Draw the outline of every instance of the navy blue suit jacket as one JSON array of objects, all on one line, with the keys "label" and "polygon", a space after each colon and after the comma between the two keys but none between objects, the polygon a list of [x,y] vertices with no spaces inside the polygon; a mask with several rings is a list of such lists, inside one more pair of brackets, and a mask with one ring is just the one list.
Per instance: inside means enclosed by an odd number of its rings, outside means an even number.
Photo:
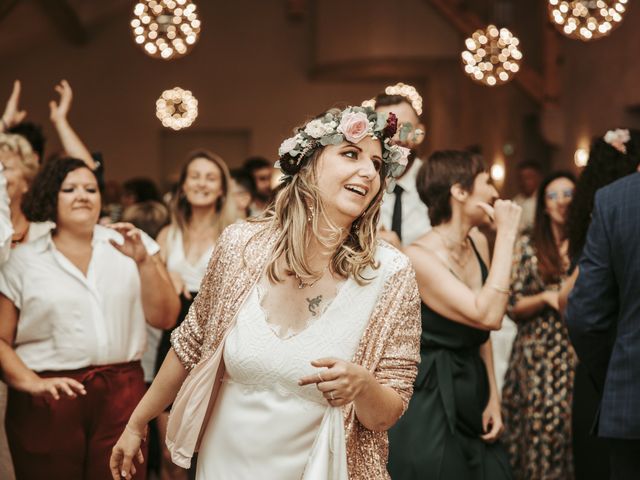
[{"label": "navy blue suit jacket", "polygon": [[570,336],[580,360],[586,367],[602,394],[597,431],[600,437],[630,439],[640,439],[640,173],[634,173],[603,188],[596,193],[594,210],[583,253],[579,263],[579,275],[575,286],[569,298],[566,315]]}]

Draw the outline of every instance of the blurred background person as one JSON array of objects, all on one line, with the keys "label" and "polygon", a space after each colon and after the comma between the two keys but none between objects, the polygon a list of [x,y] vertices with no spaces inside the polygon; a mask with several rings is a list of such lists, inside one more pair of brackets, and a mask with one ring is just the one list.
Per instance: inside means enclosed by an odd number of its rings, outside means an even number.
[{"label": "blurred background person", "polygon": [[509,316],[516,322],[518,330],[513,346],[502,394],[502,405],[505,433],[503,440],[509,454],[515,480],[548,479],[572,480],[574,476],[571,439],[571,408],[576,357],[569,340],[567,329],[558,310],[558,298],[561,285],[566,278],[569,266],[566,220],[575,189],[575,177],[569,172],[556,172],[545,178],[538,188],[533,231],[521,237],[516,247],[511,282]]},{"label": "blurred background person", "polygon": [[[215,153],[204,150],[198,150],[190,153],[182,168],[178,182],[178,189],[172,200],[170,207],[171,213],[171,223],[160,231],[158,238],[162,258],[168,270],[176,293],[180,296],[181,306],[176,328],[182,323],[199,289],[217,240],[224,229],[237,220],[235,205],[230,193],[230,177],[228,169],[223,159]],[[162,443],[161,480],[178,480],[186,477],[186,471],[174,464],[163,440]],[[156,371],[160,368],[170,348],[171,329],[163,332],[159,346],[156,363]],[[165,439],[168,414],[168,409],[157,418],[160,438]]]},{"label": "blurred background person", "polygon": [[120,203],[121,203],[123,210],[135,204],[149,201],[162,202],[162,197],[156,183],[151,179],[143,177],[136,177],[125,181],[122,185],[122,195]]},{"label": "blurred background person", "polygon": [[174,323],[179,306],[166,270],[157,257],[158,245],[130,224],[118,224],[113,230],[96,225],[100,211],[100,194],[96,176],[81,159],[63,158],[49,161],[38,175],[24,201],[24,209],[29,221],[51,221],[57,226],[50,233],[16,248],[0,273],[0,362],[5,380],[9,386],[6,428],[17,478],[53,478],[110,479],[108,463],[114,432],[122,429],[137,400],[145,393],[144,380],[140,362],[145,343],[145,319],[154,326],[167,328]]},{"label": "blurred background person", "polygon": [[254,156],[247,159],[244,163],[243,168],[253,177],[255,184],[255,190],[254,199],[251,208],[251,216],[256,216],[264,211],[272,200],[273,196],[272,184],[273,168],[273,163],[263,157]]},{"label": "blurred background person", "polygon": [[[578,275],[577,265],[582,253],[591,219],[596,191],[614,181],[636,172],[640,167],[640,131],[632,129],[628,131],[628,140],[621,143],[614,140],[618,135],[599,136],[593,139],[590,149],[588,162],[577,183],[574,198],[569,210],[568,225],[569,254],[571,262],[571,275],[561,290],[559,300],[560,310],[564,311],[570,293]],[[591,433],[593,421],[597,414],[601,395],[582,363],[578,362],[575,374],[572,415],[573,452],[576,480],[597,480],[609,477],[608,446],[604,440]],[[617,131],[612,129],[611,135]]]},{"label": "blurred background person", "polygon": [[425,127],[417,110],[419,106],[412,103],[408,93],[416,92],[415,88],[405,84],[399,91],[405,93],[389,94],[384,92],[377,95],[374,101],[376,111],[384,113],[392,112],[397,116],[398,130],[393,140],[397,144],[410,149],[409,163],[404,173],[396,182],[392,192],[385,193],[380,215],[380,236],[395,246],[407,245],[430,230],[430,224],[427,206],[420,200],[416,186],[416,176],[423,162],[417,157],[417,149],[424,139],[425,135]]},{"label": "blurred background person", "polygon": [[251,214],[251,206],[255,197],[255,182],[252,176],[245,169],[239,168],[241,169],[232,169],[230,173],[231,177],[231,182],[230,195],[235,204],[236,212],[240,219],[247,219]]},{"label": "blurred background person", "polygon": [[535,218],[536,196],[539,186],[543,178],[542,166],[536,160],[524,160],[517,165],[517,176],[519,193],[512,199],[523,209],[520,224],[520,233],[530,233],[533,228]]},{"label": "blurred background person", "polygon": [[[150,201],[135,204],[127,208],[122,216],[122,221],[133,225],[144,232],[155,240],[161,229],[169,223],[170,219],[168,208],[162,203]],[[146,328],[147,344],[141,362],[147,387],[151,384],[154,378],[159,345],[163,330],[152,326],[147,321]],[[148,456],[145,467],[148,474],[152,472],[159,475],[161,460],[161,442],[156,422],[151,422],[147,439],[148,451]]]}]

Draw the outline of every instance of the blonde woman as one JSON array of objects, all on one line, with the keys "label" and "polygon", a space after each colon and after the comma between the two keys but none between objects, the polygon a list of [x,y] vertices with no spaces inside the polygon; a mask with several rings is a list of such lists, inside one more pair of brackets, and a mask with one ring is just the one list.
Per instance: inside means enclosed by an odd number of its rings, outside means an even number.
[{"label": "blonde woman", "polygon": [[258,220],[232,225],[220,237],[198,295],[184,323],[172,334],[172,347],[150,390],[135,410],[111,457],[112,478],[131,477],[134,457],[141,462],[140,447],[148,422],[174,401],[166,438],[175,463],[188,467],[195,448],[199,448],[197,478],[274,479],[326,478],[345,479],[386,479],[386,432],[400,417],[409,401],[419,358],[419,299],[413,271],[405,255],[375,237],[381,199],[389,177],[398,177],[406,164],[406,150],[389,142],[398,125],[394,115],[379,114],[368,108],[350,107],[342,111],[331,110],[307,123],[281,145],[279,165],[285,174],[273,208]]},{"label": "blonde woman", "polygon": [[[215,244],[223,230],[237,219],[233,203],[229,200],[230,178],[228,169],[222,158],[212,152],[200,150],[189,155],[181,171],[178,184],[178,190],[171,203],[171,224],[162,229],[158,236],[162,257],[166,265],[177,293],[181,300],[181,309],[177,326],[184,319],[204,277]],[[163,442],[163,458],[161,470],[161,479],[178,480],[186,477],[186,471],[172,464],[169,452]],[[170,348],[170,337],[172,330],[166,330],[163,334],[159,344],[156,365],[156,372],[164,360]],[[164,412],[157,418],[160,437],[165,438],[168,412]]]}]

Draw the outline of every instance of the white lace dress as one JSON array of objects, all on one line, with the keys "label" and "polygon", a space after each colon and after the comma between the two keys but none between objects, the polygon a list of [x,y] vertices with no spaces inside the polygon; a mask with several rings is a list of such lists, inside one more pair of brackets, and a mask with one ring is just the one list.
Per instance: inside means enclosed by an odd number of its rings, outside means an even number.
[{"label": "white lace dress", "polygon": [[226,370],[225,378],[200,448],[197,475],[198,480],[226,479],[297,480],[301,478],[323,416],[329,405],[314,385],[300,387],[297,383],[300,378],[316,373],[318,369],[311,366],[311,360],[327,357],[335,357],[351,361],[369,318],[375,301],[375,296],[362,304],[364,289],[352,280],[347,280],[339,289],[337,295],[324,312],[301,332],[283,339],[277,335],[267,320],[260,304],[260,286],[254,287],[238,314],[237,322],[226,341],[223,354]]}]

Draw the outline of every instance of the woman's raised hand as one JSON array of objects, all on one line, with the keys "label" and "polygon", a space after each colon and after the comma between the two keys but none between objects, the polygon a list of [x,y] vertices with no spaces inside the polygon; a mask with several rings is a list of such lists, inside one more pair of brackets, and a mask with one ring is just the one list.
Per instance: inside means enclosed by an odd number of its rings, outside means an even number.
[{"label": "woman's raised hand", "polygon": [[68,112],[69,112],[73,96],[72,90],[69,84],[66,80],[62,80],[59,84],[55,86],[55,91],[60,95],[60,99],[58,103],[53,100],[49,102],[50,112],[50,119],[54,124],[62,121],[66,121]]},{"label": "woman's raised hand", "polygon": [[373,375],[364,367],[336,358],[324,358],[312,361],[311,363],[314,367],[325,368],[317,373],[300,379],[298,383],[301,386],[315,384],[318,389],[323,395],[331,406],[336,407],[347,404],[355,400],[367,387],[371,382],[375,382]]},{"label": "woman's raised hand", "polygon": [[113,240],[110,240],[111,245],[125,255],[133,259],[138,264],[144,262],[148,257],[147,251],[143,243],[140,230],[130,223],[126,223],[121,222],[106,226],[116,231],[122,235],[124,242],[121,244]]},{"label": "woman's raised hand", "polygon": [[8,129],[24,120],[28,112],[19,109],[19,105],[21,88],[21,84],[19,80],[15,80],[13,86],[12,92],[6,104],[2,117],[3,127]]},{"label": "woman's raised hand", "polygon": [[109,464],[113,480],[130,479],[135,475],[137,470],[133,461],[134,457],[141,464],[145,461],[142,453],[141,446],[142,442],[146,439],[147,431],[147,426],[143,431],[139,431],[128,424],[112,450]]},{"label": "woman's raised hand", "polygon": [[480,208],[482,208],[490,219],[495,224],[497,231],[513,231],[513,233],[517,233],[519,225],[522,208],[515,203],[509,200],[502,200],[498,199],[493,206],[486,203],[479,203]]}]

